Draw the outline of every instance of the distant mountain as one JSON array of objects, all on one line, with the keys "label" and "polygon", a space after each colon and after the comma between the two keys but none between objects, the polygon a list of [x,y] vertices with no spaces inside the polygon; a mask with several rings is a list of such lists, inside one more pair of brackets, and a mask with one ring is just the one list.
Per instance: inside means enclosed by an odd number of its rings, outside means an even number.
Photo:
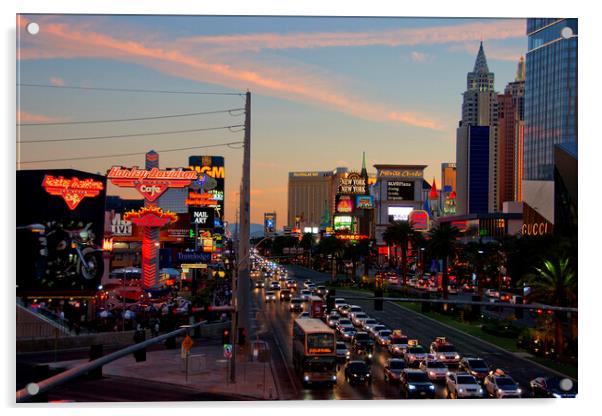
[{"label": "distant mountain", "polygon": [[[263,224],[259,224],[251,223],[250,226],[250,237],[259,237],[264,235],[264,228]],[[236,231],[237,225],[236,223],[232,223],[228,225],[228,227],[229,231],[234,235]]]}]

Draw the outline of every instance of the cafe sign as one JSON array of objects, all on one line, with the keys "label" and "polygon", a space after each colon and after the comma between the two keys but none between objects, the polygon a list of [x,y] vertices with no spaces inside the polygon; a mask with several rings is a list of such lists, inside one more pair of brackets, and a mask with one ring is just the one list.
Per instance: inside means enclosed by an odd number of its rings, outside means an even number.
[{"label": "cafe sign", "polygon": [[135,188],[144,198],[147,202],[155,202],[168,188],[182,188],[187,187],[198,178],[198,173],[194,171],[190,170],[175,169],[171,170],[162,170],[155,167],[149,170],[143,169],[138,169],[137,167],[129,168],[114,166],[107,172],[107,177],[113,185],[121,187],[128,187]]},{"label": "cafe sign", "polygon": [[51,195],[61,196],[68,206],[70,210],[74,210],[85,197],[97,197],[104,187],[102,182],[94,180],[90,178],[86,179],[81,179],[74,177],[67,179],[62,176],[45,175],[41,186]]}]

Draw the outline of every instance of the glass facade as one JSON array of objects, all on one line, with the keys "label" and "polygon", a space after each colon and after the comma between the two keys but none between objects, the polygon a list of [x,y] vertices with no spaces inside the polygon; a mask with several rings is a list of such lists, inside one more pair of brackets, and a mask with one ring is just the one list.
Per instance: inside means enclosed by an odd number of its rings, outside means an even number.
[{"label": "glass facade", "polygon": [[469,136],[468,187],[468,213],[488,213],[489,181],[489,126],[469,126]]},{"label": "glass facade", "polygon": [[[554,170],[554,147],[557,143],[577,143],[577,62],[578,32],[577,19],[527,19],[527,30],[529,50],[526,57],[524,156],[524,180],[552,180]],[[572,31],[565,31],[563,37],[562,32],[565,27],[570,27]]]}]

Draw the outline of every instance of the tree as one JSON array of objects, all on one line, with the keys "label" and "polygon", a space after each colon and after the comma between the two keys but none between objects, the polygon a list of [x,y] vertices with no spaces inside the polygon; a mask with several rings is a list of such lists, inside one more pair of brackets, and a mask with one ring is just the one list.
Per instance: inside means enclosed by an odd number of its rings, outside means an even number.
[{"label": "tree", "polygon": [[401,249],[401,265],[402,283],[405,287],[407,278],[407,258],[408,246],[411,237],[414,232],[408,221],[393,221],[385,230],[383,234],[383,239],[389,246],[394,245],[399,245]]},{"label": "tree", "polygon": [[448,300],[448,286],[449,282],[448,267],[448,260],[455,252],[458,239],[460,235],[460,231],[448,223],[440,223],[437,228],[432,229],[429,233],[430,239],[428,247],[429,251],[434,258],[441,259],[443,263],[442,279],[443,291],[443,298]]},{"label": "tree", "polygon": [[307,263],[308,267],[311,267],[310,260],[311,256],[311,252],[313,245],[313,235],[310,233],[304,233],[301,240],[299,244],[299,246],[303,248],[305,253],[307,253]]},{"label": "tree", "polygon": [[[577,305],[577,275],[572,266],[568,258],[559,258],[561,259],[547,260],[543,260],[543,267],[538,267],[534,268],[535,272],[525,276],[521,281],[530,287],[531,291],[527,296],[528,302],[540,302],[562,307],[572,307]],[[554,315],[556,352],[560,356],[564,355],[564,332],[562,318],[563,314],[556,312]]]}]

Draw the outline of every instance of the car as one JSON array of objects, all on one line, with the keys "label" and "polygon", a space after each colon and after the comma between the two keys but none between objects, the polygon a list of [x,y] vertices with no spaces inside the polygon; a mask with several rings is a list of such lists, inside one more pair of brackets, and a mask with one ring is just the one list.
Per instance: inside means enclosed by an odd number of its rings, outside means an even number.
[{"label": "car", "polygon": [[[425,348],[419,344],[416,340],[409,340],[408,345],[404,353],[404,358],[408,366],[417,365],[421,362],[427,359],[428,354]],[[390,347],[395,344],[389,344],[389,348]],[[393,343],[393,337],[390,342]]]},{"label": "car", "polygon": [[333,315],[332,314],[328,316],[327,321],[327,325],[332,328],[335,328],[340,318],[339,314]]},{"label": "car", "polygon": [[316,285],[312,283],[312,284],[307,285],[307,289],[311,291],[313,295],[314,293],[315,295],[316,289],[317,291]]},{"label": "car", "polygon": [[310,290],[305,289],[300,291],[300,296],[303,301],[310,301],[312,294]]},{"label": "car", "polygon": [[403,356],[408,346],[409,341],[407,336],[403,335],[400,330],[396,330],[391,333],[389,337],[389,341],[387,344],[387,348],[390,354],[394,356]]},{"label": "car", "polygon": [[272,281],[270,284],[270,289],[276,291],[281,289],[280,283],[277,281]]},{"label": "car", "polygon": [[306,279],[303,283],[303,287],[306,288],[308,288],[309,284],[310,285],[314,283],[309,279]]},{"label": "car", "polygon": [[355,335],[356,331],[354,328],[346,326],[342,327],[341,327],[340,331],[339,331],[343,339],[350,342]]},{"label": "car", "polygon": [[298,318],[303,319],[307,319],[311,318],[311,316],[309,312],[305,311],[303,312],[301,312],[298,316]]},{"label": "car", "polygon": [[369,318],[367,314],[363,312],[358,312],[354,314],[352,318],[352,323],[357,327],[362,327],[363,321],[367,320]]},{"label": "car", "polygon": [[390,340],[390,336],[392,332],[392,331],[388,329],[379,330],[375,337],[376,342],[381,346],[385,347],[389,344]]},{"label": "car", "polygon": [[434,355],[436,360],[443,362],[446,364],[458,364],[460,360],[460,355],[454,345],[447,341],[446,337],[437,337],[430,345],[430,352]]},{"label": "car", "polygon": [[376,319],[372,318],[367,318],[369,319],[364,320],[362,324],[362,329],[370,334],[371,334],[371,328],[374,326],[379,324],[379,323]]},{"label": "car", "polygon": [[494,289],[486,289],[484,292],[485,296],[487,296],[493,298],[499,298],[500,296],[500,292]]},{"label": "car", "polygon": [[363,312],[362,308],[356,305],[351,305],[349,309],[348,314],[350,319],[353,319],[356,313],[363,313]]},{"label": "car", "polygon": [[297,290],[297,281],[293,279],[288,279],[286,282],[286,287],[291,290]]},{"label": "car", "polygon": [[446,376],[449,372],[449,368],[442,362],[437,360],[432,359],[428,359],[420,363],[419,368],[426,373],[428,378],[432,381],[441,381],[445,380]]},{"label": "car", "polygon": [[530,381],[530,386],[534,397],[541,398],[573,398],[577,397],[577,383],[568,378],[555,376],[549,377],[538,377]]},{"label": "car", "polygon": [[495,371],[491,371],[484,379],[483,384],[485,390],[489,396],[497,398],[520,398],[522,395],[522,390],[518,384],[508,375],[502,369],[496,369]]},{"label": "car", "polygon": [[406,369],[402,370],[400,380],[401,390],[402,396],[407,399],[412,398],[434,398],[436,392],[434,384],[428,379],[427,375],[423,371],[414,369]]},{"label": "car", "polygon": [[359,383],[371,383],[372,380],[369,366],[363,361],[356,360],[352,360],[347,363],[344,370],[345,380],[351,385]]},{"label": "car", "polygon": [[303,304],[302,300],[298,297],[292,297],[289,304],[289,311],[294,312],[302,312],[303,310]]},{"label": "car", "polygon": [[[352,346],[355,352],[363,351],[367,351],[368,353],[372,353],[373,349],[374,343],[369,337],[367,333],[362,331],[358,331],[352,338]],[[373,357],[368,357],[371,358]]]},{"label": "car", "polygon": [[350,319],[344,317],[340,317],[336,325],[336,328],[339,332],[343,327],[347,327],[353,329],[354,329],[354,327]]},{"label": "car", "polygon": [[336,356],[338,361],[344,361],[349,359],[351,355],[351,352],[345,343],[341,341],[337,341],[336,344],[335,350],[336,352]]},{"label": "car", "polygon": [[255,280],[254,283],[254,288],[258,289],[266,287],[265,286],[265,284],[263,280]]},{"label": "car", "polygon": [[399,383],[400,381],[401,373],[406,367],[405,361],[403,359],[395,358],[389,358],[385,363],[383,369],[384,381],[391,383]]},{"label": "car", "polygon": [[336,309],[338,309],[340,306],[345,305],[347,304],[345,299],[343,298],[335,298],[334,304]]},{"label": "car", "polygon": [[265,294],[265,301],[266,303],[271,302],[275,302],[276,300],[276,296],[274,291],[266,291]]},{"label": "car", "polygon": [[468,373],[463,372],[453,373],[451,372],[447,374],[446,379],[447,394],[449,398],[455,399],[460,398],[480,398],[484,396],[484,391],[476,378]]},{"label": "car", "polygon": [[458,288],[454,285],[448,285],[448,294],[454,294],[454,295],[458,294]]},{"label": "car", "polygon": [[389,328],[385,325],[378,323],[378,324],[370,326],[367,331],[372,338],[375,339],[379,331],[384,330]]},{"label": "car", "polygon": [[290,301],[292,297],[291,291],[288,289],[282,289],[279,295],[280,301]]},{"label": "car", "polygon": [[327,295],[328,293],[328,289],[324,286],[317,286],[316,289],[316,294],[319,296],[323,297]]},{"label": "car", "polygon": [[349,314],[349,310],[351,307],[351,305],[345,304],[343,304],[337,308],[342,317],[343,316],[347,317]]},{"label": "car", "polygon": [[466,372],[478,379],[481,383],[491,370],[487,364],[483,359],[474,357],[465,357],[460,360],[459,366],[459,370]]}]

